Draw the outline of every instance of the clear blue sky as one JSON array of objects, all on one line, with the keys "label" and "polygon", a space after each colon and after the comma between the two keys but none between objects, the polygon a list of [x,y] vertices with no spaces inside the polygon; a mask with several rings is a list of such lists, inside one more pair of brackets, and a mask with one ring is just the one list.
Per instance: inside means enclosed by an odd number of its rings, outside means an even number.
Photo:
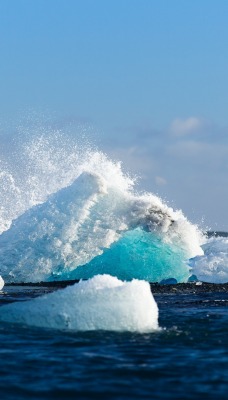
[{"label": "clear blue sky", "polygon": [[28,108],[52,111],[63,121],[72,118],[79,121],[86,121],[101,133],[101,146],[113,156],[122,160],[127,169],[140,173],[142,177],[142,186],[168,199],[175,207],[182,208],[189,218],[199,223],[203,215],[207,224],[216,229],[228,229],[227,207],[228,193],[227,181],[228,153],[228,1],[224,0],[30,0],[0,0],[0,113],[1,119],[10,118]]}]

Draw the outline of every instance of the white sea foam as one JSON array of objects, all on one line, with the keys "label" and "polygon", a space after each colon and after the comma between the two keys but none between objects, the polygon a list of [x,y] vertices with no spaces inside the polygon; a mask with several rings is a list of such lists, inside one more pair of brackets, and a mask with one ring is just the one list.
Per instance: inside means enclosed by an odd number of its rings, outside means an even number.
[{"label": "white sea foam", "polygon": [[151,293],[149,284],[144,281],[134,280],[130,282],[123,282],[114,277],[107,275],[99,275],[87,281],[80,281],[79,283],[46,295],[27,301],[14,303],[0,307],[0,320],[10,322],[33,326],[65,330],[87,331],[94,330],[131,331],[148,332],[158,329],[158,307]]},{"label": "white sea foam", "polygon": [[212,237],[203,245],[204,255],[195,257],[191,261],[192,273],[197,276],[198,279],[205,282],[218,283],[223,283],[228,282],[228,238],[222,237]]}]

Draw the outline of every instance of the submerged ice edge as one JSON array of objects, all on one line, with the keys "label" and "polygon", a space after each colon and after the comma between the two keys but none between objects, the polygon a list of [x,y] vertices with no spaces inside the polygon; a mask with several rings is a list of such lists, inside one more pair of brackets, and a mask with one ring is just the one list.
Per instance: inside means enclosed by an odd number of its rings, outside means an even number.
[{"label": "submerged ice edge", "polygon": [[75,331],[108,330],[112,331],[147,332],[152,332],[159,329],[158,320],[158,308],[151,292],[149,283],[144,281],[134,280],[130,282],[124,282],[108,275],[99,275],[87,281],[82,281],[77,284],[37,298],[28,301],[12,303],[0,307],[0,321],[32,326],[36,327]]}]

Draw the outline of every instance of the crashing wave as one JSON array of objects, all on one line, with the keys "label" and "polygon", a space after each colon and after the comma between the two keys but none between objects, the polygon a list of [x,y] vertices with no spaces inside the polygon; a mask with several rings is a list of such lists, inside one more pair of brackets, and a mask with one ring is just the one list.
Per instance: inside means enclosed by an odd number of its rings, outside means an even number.
[{"label": "crashing wave", "polygon": [[4,279],[8,282],[31,282],[80,278],[88,278],[100,273],[106,273],[116,276],[121,279],[128,279],[136,278],[151,281],[159,281],[170,278],[174,278],[178,281],[186,281],[190,275],[187,259],[198,254],[202,254],[200,233],[194,225],[190,224],[180,211],[175,212],[157,197],[151,194],[136,194],[124,179],[120,168],[118,180],[116,176],[116,167],[109,174],[107,180],[107,170],[104,174],[88,171],[82,172],[71,185],[60,190],[51,196],[42,204],[33,207],[13,221],[11,227],[0,236],[0,271]]}]

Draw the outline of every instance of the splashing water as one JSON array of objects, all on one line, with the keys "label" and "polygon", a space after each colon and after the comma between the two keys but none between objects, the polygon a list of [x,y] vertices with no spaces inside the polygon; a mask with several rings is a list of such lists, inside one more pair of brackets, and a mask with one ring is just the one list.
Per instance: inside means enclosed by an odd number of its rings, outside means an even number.
[{"label": "splashing water", "polygon": [[134,180],[122,172],[120,163],[111,161],[106,155],[88,146],[82,146],[58,133],[50,137],[42,135],[23,144],[12,164],[2,164],[1,175],[4,189],[1,193],[1,205],[0,226],[2,233],[0,237],[0,273],[6,281],[25,281],[56,280],[79,278],[88,278],[100,273],[106,273],[128,280],[135,278],[157,281],[173,277],[179,281],[186,281],[191,274],[188,262],[189,258],[203,254],[201,247],[203,240],[200,231],[185,218],[181,211],[175,211],[151,193],[137,193],[134,189]]}]

